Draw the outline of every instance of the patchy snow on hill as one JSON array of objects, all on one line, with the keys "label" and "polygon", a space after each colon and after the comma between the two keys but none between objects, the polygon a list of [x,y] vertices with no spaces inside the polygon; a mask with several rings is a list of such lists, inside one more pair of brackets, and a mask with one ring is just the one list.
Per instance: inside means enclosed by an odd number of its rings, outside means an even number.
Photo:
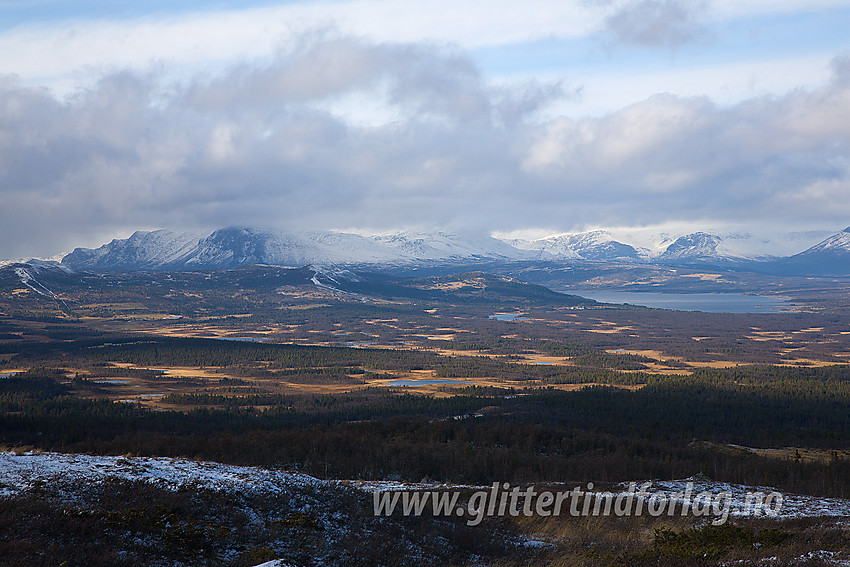
[{"label": "patchy snow on hill", "polygon": [[169,490],[198,486],[217,491],[268,492],[277,493],[284,492],[288,486],[324,485],[329,484],[308,475],[250,467],[243,467],[211,462],[200,462],[187,459],[158,457],[124,457],[75,454],[30,452],[22,453],[0,452],[0,496],[9,496],[46,483],[58,485],[86,483],[94,484],[109,480],[119,480],[150,483]]},{"label": "patchy snow on hill", "polygon": [[[682,493],[693,502],[699,493],[709,493],[716,500],[717,494],[726,493],[728,501],[722,504],[728,506],[729,516],[750,516],[773,517],[781,519],[825,517],[850,517],[850,500],[802,495],[782,492],[770,487],[757,487],[713,481],[704,477],[670,481],[652,481],[646,489],[648,493],[658,493],[677,501],[683,501]],[[782,496],[769,499],[770,505],[755,510],[753,495],[759,493],[766,498],[772,493]],[[775,516],[767,512],[777,511]],[[635,483],[639,487],[646,483]]]},{"label": "patchy snow on hill", "polygon": [[[150,483],[170,491],[190,487],[200,487],[217,491],[283,493],[290,487],[325,487],[340,486],[343,481],[325,481],[305,474],[192,460],[182,458],[99,456],[45,452],[0,452],[0,496],[8,496],[48,483],[58,485],[86,483],[92,484],[116,480]],[[662,494],[675,500],[683,492],[693,498],[700,493],[728,493],[730,516],[742,516],[747,504],[748,495],[757,491],[766,495],[778,490],[768,487],[756,487],[719,482],[704,477],[669,481],[649,481],[633,483],[638,487],[645,486],[648,492]],[[777,519],[813,517],[850,517],[850,500],[783,493]],[[358,481],[344,484],[367,492],[471,489],[490,490],[489,486],[452,485],[426,482],[411,483],[400,481]]]}]

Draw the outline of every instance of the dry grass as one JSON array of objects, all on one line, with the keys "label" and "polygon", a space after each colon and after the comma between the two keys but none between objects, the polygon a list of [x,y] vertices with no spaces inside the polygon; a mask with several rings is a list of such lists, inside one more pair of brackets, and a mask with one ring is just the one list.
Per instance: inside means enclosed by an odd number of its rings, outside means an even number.
[{"label": "dry grass", "polygon": [[598,327],[584,330],[587,332],[599,333],[606,334],[613,334],[622,332],[627,331],[634,331],[636,328],[629,326],[616,326],[609,328],[604,328]]},{"label": "dry grass", "polygon": [[[515,521],[526,536],[547,542],[553,547],[541,557],[535,558],[534,563],[521,563],[525,565],[537,565],[549,567],[598,567],[615,564],[624,555],[638,553],[651,549],[656,528],[680,531],[691,527],[695,524],[692,518],[670,517],[653,518],[648,516],[630,517],[601,516],[577,517],[564,516],[547,518],[537,516],[529,518],[519,518]],[[510,562],[502,564],[506,567],[522,565],[519,563]]]},{"label": "dry grass", "polygon": [[749,450],[754,453],[764,457],[785,460],[796,460],[798,456],[800,461],[805,462],[828,463],[836,456],[842,459],[850,459],[850,449],[835,451],[823,449],[799,447],[784,447],[782,448],[750,448]]},{"label": "dry grass", "polygon": [[[827,518],[776,521],[766,519],[736,520],[715,529],[697,522],[691,517],[607,517],[562,517],[556,518],[518,518],[513,521],[527,537],[549,544],[547,550],[530,554],[526,561],[508,560],[497,563],[500,567],[518,567],[522,565],[553,567],[634,567],[694,565],[709,566],[738,565],[844,565],[849,558],[850,534],[846,525]],[[707,531],[712,535],[695,543],[683,543],[689,535]],[[669,544],[656,540],[656,533],[666,533]],[[759,536],[760,543],[754,544],[746,539]],[[825,554],[833,559],[825,561],[817,560]],[[701,545],[698,551],[692,545]]]},{"label": "dry grass", "polygon": [[835,458],[850,459],[850,449],[836,450],[803,447],[754,448],[740,445],[705,441],[700,441],[701,445],[723,453],[732,454],[755,454],[762,457],[787,461],[799,460],[803,462],[828,463]]},{"label": "dry grass", "polygon": [[805,358],[795,358],[793,359],[788,359],[776,364],[776,366],[793,367],[799,366],[816,367],[821,367],[832,366],[838,364],[848,364],[843,362],[826,361],[817,359]]},{"label": "dry grass", "polygon": [[560,357],[537,354],[531,355],[523,355],[523,359],[519,360],[513,360],[513,359],[506,361],[509,362],[519,364],[543,364],[561,366],[574,366],[573,361],[567,357]]},{"label": "dry grass", "polygon": [[[158,370],[164,373],[156,378],[142,378],[128,375],[122,376],[112,376],[96,383],[96,391],[81,389],[76,393],[82,397],[105,397],[115,400],[133,400],[148,407],[186,410],[188,406],[176,406],[161,403],[160,397],[170,394],[218,394],[230,396],[238,396],[231,385],[221,385],[221,379],[238,379],[242,388],[274,394],[278,393],[295,394],[340,394],[378,387],[397,392],[413,392],[442,398],[454,395],[451,390],[472,385],[486,387],[505,388],[550,387],[564,391],[575,391],[590,387],[604,385],[600,383],[565,384],[551,384],[535,381],[514,381],[493,377],[460,378],[452,382],[395,386],[390,383],[396,380],[423,381],[442,380],[433,369],[415,370],[404,372],[395,372],[389,377],[367,379],[363,382],[347,383],[315,383],[289,382],[276,378],[257,378],[233,374],[220,367],[148,366],[112,362],[114,368]],[[619,385],[614,387],[635,391],[643,385]],[[69,373],[86,373],[80,369],[68,369]],[[360,379],[361,375],[351,375],[351,379]]]}]

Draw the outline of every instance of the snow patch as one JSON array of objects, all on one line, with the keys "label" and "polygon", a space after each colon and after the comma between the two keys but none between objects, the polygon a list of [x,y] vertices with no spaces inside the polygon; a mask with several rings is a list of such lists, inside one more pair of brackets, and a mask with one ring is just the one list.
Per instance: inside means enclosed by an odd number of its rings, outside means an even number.
[{"label": "snow patch", "polygon": [[537,252],[537,259],[576,260],[593,260],[597,261],[614,260],[625,260],[634,261],[646,256],[648,252],[639,250],[632,246],[618,241],[609,233],[603,230],[595,230],[590,232],[561,234],[530,241],[518,240],[509,241],[514,246],[521,249]]},{"label": "snow patch", "polygon": [[255,567],[293,567],[292,565],[283,561],[284,560],[274,560],[270,561],[254,566]]},{"label": "snow patch", "polygon": [[62,486],[83,483],[95,484],[110,480],[119,480],[150,483],[169,490],[176,490],[186,487],[199,486],[217,491],[286,493],[288,487],[325,486],[331,484],[304,474],[191,460],[182,458],[97,456],[78,454],[28,452],[24,453],[0,452],[0,496],[10,496],[42,484],[48,483]]},{"label": "snow patch", "polygon": [[14,271],[24,285],[40,295],[54,299],[58,299],[57,295],[37,281],[27,268],[17,267]]},{"label": "snow patch", "polygon": [[[651,493],[660,493],[680,503],[683,499],[677,495],[686,492],[691,484],[691,499],[695,498],[698,493],[706,492],[715,496],[722,492],[729,494],[730,517],[752,515],[748,508],[748,495],[757,492],[765,494],[776,493],[782,494],[781,507],[775,517],[781,519],[825,517],[850,517],[850,500],[802,495],[782,492],[774,488],[766,487],[759,487],[719,482],[707,479],[693,478],[689,479],[668,481],[652,481],[647,491]],[[643,482],[638,482],[636,486],[642,486]]]}]

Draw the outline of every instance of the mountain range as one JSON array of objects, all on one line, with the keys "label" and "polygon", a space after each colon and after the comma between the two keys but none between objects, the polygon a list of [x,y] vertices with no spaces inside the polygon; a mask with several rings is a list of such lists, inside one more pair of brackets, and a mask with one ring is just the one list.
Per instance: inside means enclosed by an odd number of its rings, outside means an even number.
[{"label": "mountain range", "polygon": [[171,271],[225,269],[254,264],[282,266],[365,266],[429,265],[494,261],[539,261],[559,263],[615,263],[731,267],[781,273],[850,275],[850,227],[794,255],[778,258],[745,250],[752,237],[745,235],[724,235],[707,232],[696,232],[675,237],[665,236],[646,246],[622,242],[604,230],[552,236],[534,240],[502,240],[493,237],[453,232],[403,232],[371,236],[340,232],[293,232],[235,227],[217,229],[209,235],[174,232],[166,230],[140,231],[125,239],[117,239],[95,249],[77,248],[61,260],[62,265],[75,270],[109,271],[160,270]]},{"label": "mountain range", "polygon": [[781,259],[771,264],[773,271],[786,275],[793,274],[813,274],[835,276],[850,275],[850,226],[844,230],[831,236],[806,250],[790,257]]}]

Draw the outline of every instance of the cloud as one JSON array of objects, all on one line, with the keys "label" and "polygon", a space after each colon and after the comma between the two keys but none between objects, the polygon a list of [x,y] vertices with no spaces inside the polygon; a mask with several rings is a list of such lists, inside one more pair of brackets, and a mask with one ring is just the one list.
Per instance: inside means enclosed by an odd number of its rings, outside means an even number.
[{"label": "cloud", "polygon": [[428,42],[456,45],[468,49],[485,46],[509,45],[549,38],[572,38],[586,36],[597,24],[601,14],[576,3],[557,0],[529,0],[520,4],[512,0],[469,0],[460,3],[453,0],[344,0],[331,2],[291,2],[275,5],[169,14],[165,12],[144,17],[117,19],[108,18],[68,20],[22,25],[0,34],[0,68],[25,78],[54,83],[68,81],[69,76],[86,76],[120,68],[145,68],[156,61],[191,70],[217,68],[223,62],[241,58],[248,60],[265,57],[276,48],[288,49],[301,41],[305,30],[332,30],[340,36],[359,37],[376,44],[389,43],[394,44]]},{"label": "cloud", "polygon": [[[845,225],[850,214],[850,164],[846,158],[850,141],[850,93],[839,57],[834,82],[817,88],[720,107],[708,98],[658,95],[602,117],[542,119],[541,109],[572,94],[557,83],[529,82],[498,86],[488,83],[470,58],[458,48],[424,43],[386,43],[316,34],[267,61],[240,64],[216,75],[171,83],[163,70],[108,72],[95,84],[63,100],[8,76],[0,80],[0,256],[47,255],[147,228],[206,229],[235,224],[298,229],[341,227],[396,228],[409,225],[505,231],[545,226],[567,231],[590,224],[620,226],[715,219],[746,225],[761,222],[790,226]],[[336,110],[340,101],[369,101],[383,112],[379,120],[361,120]]]},{"label": "cloud", "polygon": [[850,102],[850,88],[837,82],[810,92],[799,90],[782,97],[753,99],[730,107],[718,107],[706,98],[681,98],[670,95],[658,95],[600,119],[554,120],[536,134],[523,163],[530,175],[537,175],[540,184],[568,181],[574,196],[573,207],[585,209],[595,224],[649,224],[680,219],[719,219],[740,223],[759,222],[845,224],[850,214],[850,163],[845,157],[850,140],[850,118],[840,111]]},{"label": "cloud", "polygon": [[[485,178],[486,163],[507,149],[503,134],[494,134],[506,124],[516,125],[548,100],[562,95],[560,86],[529,83],[508,87],[488,87],[469,58],[456,50],[423,44],[370,44],[359,40],[317,37],[266,64],[241,64],[214,78],[201,77],[181,85],[164,85],[158,72],[142,74],[127,71],[105,75],[95,85],[59,102],[44,89],[28,87],[8,76],[0,85],[0,195],[7,205],[0,214],[0,237],[9,256],[43,253],[44,247],[70,246],[93,234],[156,226],[213,227],[232,223],[317,228],[343,222],[363,222],[377,226],[409,221],[410,210],[426,212],[431,219],[440,216],[456,190],[461,201]],[[330,111],[336,98],[354,93],[382,100],[381,104],[402,119],[362,128]]]},{"label": "cloud", "polygon": [[616,40],[627,45],[650,47],[669,47],[673,48],[702,39],[709,33],[700,21],[707,4],[702,0],[635,0],[617,7],[616,11],[605,19],[605,31]]},{"label": "cloud", "polygon": [[837,56],[832,60],[831,65],[835,82],[842,87],[850,86],[850,53],[846,53]]}]

